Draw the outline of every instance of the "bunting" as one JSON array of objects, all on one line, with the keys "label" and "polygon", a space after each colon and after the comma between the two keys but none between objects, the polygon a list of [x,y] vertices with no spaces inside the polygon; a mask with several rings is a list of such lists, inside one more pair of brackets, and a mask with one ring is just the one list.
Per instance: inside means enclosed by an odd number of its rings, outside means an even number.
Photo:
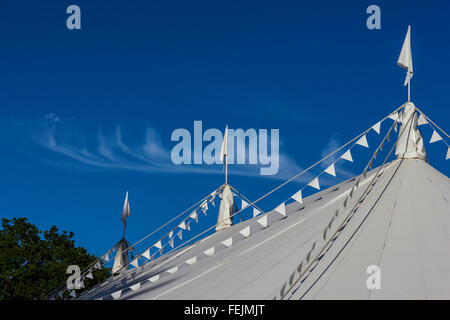
[{"label": "bunting", "polygon": [[191,221],[189,221],[186,225],[186,229],[190,231],[190,225]]},{"label": "bunting", "polygon": [[140,289],[141,283],[139,282],[135,284],[131,286],[130,285],[130,289],[133,291],[138,291],[136,290]]},{"label": "bunting", "polygon": [[446,156],[446,160],[450,158],[450,148],[449,146]]},{"label": "bunting", "polygon": [[163,248],[162,247],[161,240],[160,240],[153,246],[159,249]]},{"label": "bunting", "polygon": [[295,194],[291,197],[291,198],[300,203],[302,203],[302,190],[300,190]]},{"label": "bunting", "polygon": [[261,213],[261,211],[254,207],[253,210],[253,217],[255,217]]},{"label": "bunting", "polygon": [[139,264],[138,262],[138,258],[135,259],[131,262],[129,263],[132,265],[137,268],[138,268]]},{"label": "bunting", "polygon": [[257,222],[264,228],[267,228],[268,223],[267,222],[267,215],[262,216],[259,220],[258,218]]},{"label": "bunting", "polygon": [[369,147],[368,144],[367,140],[366,135],[364,135],[355,143],[357,144],[367,148]]},{"label": "bunting", "polygon": [[177,226],[180,228],[184,230],[186,229],[185,221],[183,221]]},{"label": "bunting", "polygon": [[242,200],[241,206],[241,210],[244,210],[248,205],[248,203],[246,201],[242,199],[241,202]]},{"label": "bunting", "polygon": [[244,236],[246,238],[250,236],[250,227],[248,226],[246,227],[240,231],[240,234]]},{"label": "bunting", "polygon": [[169,244],[173,249],[174,247],[174,238],[171,238],[168,243],[169,243]]},{"label": "bunting", "polygon": [[186,261],[187,264],[191,265],[196,263],[197,261],[197,257],[192,257],[194,258],[191,258],[187,260]]},{"label": "bunting", "polygon": [[71,291],[70,294],[71,297],[76,298],[76,294],[75,289]]},{"label": "bunting", "polygon": [[210,256],[214,255],[215,253],[215,247],[212,247],[210,248],[205,251],[204,252],[205,255]]},{"label": "bunting", "polygon": [[182,239],[182,230],[180,230],[177,235],[178,236],[181,241]]},{"label": "bunting", "polygon": [[327,173],[335,177],[336,177],[335,169],[334,164],[332,164],[324,171]]},{"label": "bunting", "polygon": [[93,279],[94,279],[92,272],[92,269],[89,269],[88,273],[86,274],[86,278]]},{"label": "bunting", "polygon": [[169,238],[172,238],[173,234],[173,230],[169,232]]},{"label": "bunting", "polygon": [[421,112],[420,115],[418,119],[418,123],[419,127],[421,125],[428,124],[428,122],[425,117]]},{"label": "bunting", "polygon": [[286,217],[285,204],[284,202],[282,203],[276,208],[274,210],[279,213],[283,216]]},{"label": "bunting", "polygon": [[191,213],[190,218],[194,219],[196,222],[197,224],[198,222],[198,213],[197,215],[196,211],[195,211]]},{"label": "bunting", "polygon": [[320,190],[320,187],[318,177],[314,178],[310,183],[309,181],[308,186],[310,186],[316,189]]},{"label": "bunting", "polygon": [[150,251],[148,248],[142,255],[149,260],[150,260]]},{"label": "bunting", "polygon": [[167,270],[168,273],[173,274],[178,271],[178,266],[176,266],[172,268]]},{"label": "bunting", "polygon": [[223,243],[226,247],[230,247],[231,246],[233,242],[232,241],[232,237],[231,237],[226,240],[222,241],[222,245]]},{"label": "bunting", "polygon": [[377,134],[380,134],[380,130],[381,122],[376,123],[373,127],[372,125],[372,128]]},{"label": "bunting", "polygon": [[348,161],[353,162],[353,159],[351,154],[350,149],[346,151],[340,158],[344,159]]},{"label": "bunting", "polygon": [[119,299],[121,295],[122,291],[123,290],[118,290],[120,291],[117,291],[111,294],[111,296],[115,299]]},{"label": "bunting", "polygon": [[430,144],[443,139],[442,138],[435,130],[434,130],[431,138],[429,144],[430,142]]}]

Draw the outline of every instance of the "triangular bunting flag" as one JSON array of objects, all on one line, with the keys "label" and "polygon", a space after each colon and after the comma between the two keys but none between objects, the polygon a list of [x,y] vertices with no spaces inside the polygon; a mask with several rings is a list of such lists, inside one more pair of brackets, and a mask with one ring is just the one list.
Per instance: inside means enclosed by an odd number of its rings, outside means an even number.
[{"label": "triangular bunting flag", "polygon": [[245,237],[249,237],[250,235],[250,228],[248,225],[247,227],[241,230],[240,233],[241,234]]},{"label": "triangular bunting flag", "polygon": [[248,205],[248,203],[244,200],[242,198],[241,210],[244,210]]},{"label": "triangular bunting flag", "polygon": [[171,247],[173,248],[174,246],[174,238],[171,238],[168,242]]},{"label": "triangular bunting flag", "polygon": [[93,275],[91,270],[88,270],[90,271],[86,274],[86,278],[93,279],[94,279]]},{"label": "triangular bunting flag", "polygon": [[185,221],[183,221],[177,226],[180,228],[185,230],[186,228]]},{"label": "triangular bunting flag", "polygon": [[158,251],[161,256],[163,255],[163,248],[160,248],[162,249],[158,249],[160,250]]},{"label": "triangular bunting flag", "polygon": [[137,268],[139,266],[137,257],[136,259],[135,259],[131,262],[129,263],[132,265]]},{"label": "triangular bunting flag", "polygon": [[176,266],[172,268],[167,270],[168,273],[173,274],[178,271],[178,266]]},{"label": "triangular bunting flag", "polygon": [[302,203],[302,190],[300,190],[295,194],[291,197],[291,198],[300,203]]},{"label": "triangular bunting flag", "polygon": [[284,202],[282,203],[276,208],[274,210],[279,213],[283,216],[285,217],[286,215],[285,208],[285,204]]},{"label": "triangular bunting flag", "polygon": [[366,135],[364,135],[355,143],[367,148],[369,147],[368,144],[367,140]]},{"label": "triangular bunting flag", "polygon": [[179,239],[182,240],[182,230],[180,230],[177,235],[178,235]]},{"label": "triangular bunting flag", "polygon": [[172,238],[173,234],[173,231],[170,231],[169,234],[169,238]]},{"label": "triangular bunting flag", "polygon": [[335,177],[336,177],[334,164],[332,164],[324,171],[327,173]]},{"label": "triangular bunting flag", "polygon": [[197,262],[197,257],[192,257],[194,258],[191,258],[187,260],[186,261],[187,264],[191,265]]},{"label": "triangular bunting flag", "polygon": [[159,275],[156,275],[154,276],[150,278],[149,277],[149,281],[153,283],[154,282],[158,281],[160,277]]},{"label": "triangular bunting flag", "polygon": [[140,282],[135,284],[131,286],[130,285],[130,289],[133,291],[136,291],[140,288],[141,284]]},{"label": "triangular bunting flag", "polygon": [[110,258],[109,260],[109,256],[107,252],[104,257],[104,260],[107,262],[109,262]]},{"label": "triangular bunting flag", "polygon": [[399,113],[395,112],[393,113],[388,117],[391,119],[395,121],[398,121],[399,117],[398,118],[398,114]]},{"label": "triangular bunting flag", "polygon": [[198,222],[198,214],[194,211],[195,212],[191,213],[190,218],[194,219],[196,222],[197,224]]},{"label": "triangular bunting flag", "polygon": [[262,226],[264,227],[262,228],[266,228],[267,226],[267,215],[262,216],[259,220],[258,218],[257,222]]},{"label": "triangular bunting flag", "polygon": [[119,299],[121,295],[122,291],[123,290],[118,290],[120,291],[117,291],[111,294],[111,296],[115,299]]},{"label": "triangular bunting flag", "polygon": [[162,247],[161,240],[160,240],[153,246],[159,249],[163,248]]},{"label": "triangular bunting flag", "polygon": [[380,132],[380,128],[381,122],[376,123],[373,127],[372,125],[372,128],[378,135]]},{"label": "triangular bunting flag", "polygon": [[450,148],[449,146],[446,156],[446,160],[450,158]]},{"label": "triangular bunting flag", "polygon": [[70,296],[75,298],[76,297],[76,293],[75,290],[73,290],[70,292]]},{"label": "triangular bunting flag", "polygon": [[186,225],[186,229],[190,231],[190,225],[191,221],[189,221]]},{"label": "triangular bunting flag", "polygon": [[308,186],[310,186],[319,190],[320,190],[320,187],[318,177],[314,178],[310,183],[309,181]]},{"label": "triangular bunting flag", "polygon": [[433,133],[429,143],[433,143],[437,141],[442,140],[442,137],[435,131],[433,131]]},{"label": "triangular bunting flag", "polygon": [[418,124],[419,126],[421,125],[428,124],[428,122],[423,114],[421,113],[418,120]]},{"label": "triangular bunting flag", "polygon": [[147,259],[149,260],[150,258],[150,251],[148,248],[142,255]]},{"label": "triangular bunting flag", "polygon": [[212,247],[210,248],[205,251],[204,252],[205,255],[210,256],[214,255],[215,253],[215,247]]},{"label": "triangular bunting flag", "polygon": [[232,244],[232,237],[231,237],[226,240],[221,243],[223,244],[227,247],[230,247]]},{"label": "triangular bunting flag", "polygon": [[346,151],[341,157],[343,159],[347,160],[351,162],[353,162],[352,156],[350,150],[350,149]]},{"label": "triangular bunting flag", "polygon": [[261,211],[254,207],[253,210],[253,217],[255,217],[261,213]]}]

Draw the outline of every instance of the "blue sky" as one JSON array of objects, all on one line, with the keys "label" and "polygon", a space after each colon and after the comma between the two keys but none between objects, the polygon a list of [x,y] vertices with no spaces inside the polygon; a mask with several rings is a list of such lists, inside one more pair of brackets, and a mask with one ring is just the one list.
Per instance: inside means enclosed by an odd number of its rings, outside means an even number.
[{"label": "blue sky", "polygon": [[[277,176],[263,177],[247,166],[230,166],[229,182],[249,198],[254,199],[275,187],[287,177],[317,161],[325,154],[369,127],[406,101],[406,91],[402,84],[406,73],[396,63],[408,24],[412,24],[412,44],[415,75],[412,80],[412,101],[444,129],[450,128],[449,63],[448,14],[450,7],[449,1],[320,1],[188,1],[53,1],[29,2],[5,0],[0,2],[0,147],[0,201],[5,205],[1,217],[27,217],[42,229],[54,225],[75,232],[77,243],[100,255],[121,238],[120,216],[125,192],[129,190],[132,216],[128,219],[127,238],[134,242],[191,205],[223,183],[221,166],[204,166],[174,168],[170,161],[169,153],[174,144],[169,138],[173,130],[184,127],[192,132],[194,120],[202,120],[204,128],[249,128],[280,129],[281,170]],[[368,151],[354,153],[355,165],[343,164],[337,169],[338,179],[324,179],[324,185],[330,185],[356,173],[368,158]],[[447,147],[441,142],[426,145],[431,164],[448,176],[450,171],[444,160]],[[79,4],[82,14],[82,30],[66,29],[66,8],[71,4]],[[381,30],[367,30],[365,9],[373,3],[381,7]],[[263,209],[285,199],[306,181],[299,180],[273,196]],[[216,213],[213,209],[203,223],[214,223]],[[424,139],[429,141],[432,131],[424,127]],[[377,140],[373,132],[368,137],[370,146]]]}]

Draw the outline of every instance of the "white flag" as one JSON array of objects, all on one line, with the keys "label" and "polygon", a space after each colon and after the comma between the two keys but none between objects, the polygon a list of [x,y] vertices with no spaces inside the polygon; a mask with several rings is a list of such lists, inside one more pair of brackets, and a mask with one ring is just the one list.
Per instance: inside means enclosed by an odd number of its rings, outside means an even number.
[{"label": "white flag", "polygon": [[161,240],[159,240],[154,246],[159,249],[163,248],[162,247]]},{"label": "white flag", "polygon": [[248,203],[244,200],[242,198],[241,210],[244,210],[248,205]]},{"label": "white flag", "polygon": [[450,158],[450,147],[449,147],[447,152],[446,159],[446,160]]},{"label": "white flag", "polygon": [[255,217],[261,213],[261,211],[256,208],[253,208],[253,217]]},{"label": "white flag", "polygon": [[139,258],[137,258],[133,260],[130,264],[137,268],[139,266],[138,259]]},{"label": "white flag", "polygon": [[355,143],[358,144],[367,148],[369,147],[368,144],[367,140],[366,135],[364,135]]},{"label": "white flag", "polygon": [[149,260],[150,258],[150,251],[148,248],[142,255]]},{"label": "white flag", "polygon": [[180,228],[185,230],[186,228],[185,221],[183,221],[177,226]]},{"label": "white flag", "polygon": [[123,290],[118,290],[120,291],[117,291],[111,294],[111,296],[115,299],[119,299],[121,295],[122,291]]},{"label": "white flag", "polygon": [[124,224],[126,224],[126,221],[127,217],[131,215],[130,210],[130,208],[128,198],[128,192],[127,190],[123,208],[122,215],[121,219]]},{"label": "white flag", "polygon": [[421,113],[418,120],[418,124],[419,126],[422,125],[429,123],[428,122],[423,114]]},{"label": "white flag", "polygon": [[334,164],[332,164],[324,171],[327,173],[335,177],[336,177]]},{"label": "white flag", "polygon": [[433,133],[429,143],[433,143],[437,141],[442,140],[442,137],[435,131],[433,131]]},{"label": "white flag", "polygon": [[300,190],[295,194],[291,197],[291,198],[300,203],[302,203],[302,190]]},{"label": "white flag", "polygon": [[380,130],[381,122],[380,122],[376,123],[376,124],[372,126],[372,129],[379,134],[380,132]]},{"label": "white flag", "polygon": [[284,202],[282,203],[276,208],[275,207],[275,211],[276,211],[285,217],[286,215],[285,207],[285,203]]},{"label": "white flag", "polygon": [[402,47],[400,55],[398,59],[397,65],[401,67],[402,68],[407,70],[407,74],[405,79],[404,86],[406,86],[409,82],[413,75],[413,67],[411,50],[410,33],[410,26],[408,26],[408,30]]},{"label": "white flag", "polygon": [[226,127],[223,140],[220,156],[220,160],[222,161],[223,164],[225,161],[225,156],[227,156],[228,132],[228,126],[226,126]]},{"label": "white flag", "polygon": [[190,218],[194,219],[196,222],[197,224],[198,222],[198,214],[194,211],[195,212],[191,213]]},{"label": "white flag", "polygon": [[210,248],[205,251],[204,252],[205,255],[210,256],[214,255],[215,253],[215,249],[216,248],[212,247]]},{"label": "white flag", "polygon": [[262,216],[259,220],[258,218],[257,222],[262,226],[264,227],[262,228],[266,228],[267,226],[267,215]]},{"label": "white flag", "polygon": [[241,230],[240,233],[241,234],[245,237],[246,237],[246,238],[250,236],[250,226],[247,226],[247,227]]},{"label": "white flag", "polygon": [[223,243],[226,247],[230,247],[232,244],[232,237],[228,238],[227,240],[223,241],[222,240],[222,245]]},{"label": "white flag", "polygon": [[317,177],[315,178],[310,182],[309,181],[308,186],[310,186],[319,190],[320,190],[320,187],[318,178]]},{"label": "white flag", "polygon": [[171,238],[168,243],[169,243],[169,244],[173,249],[174,247],[174,238]]},{"label": "white flag", "polygon": [[351,162],[353,162],[352,156],[350,150],[350,149],[346,151],[341,157],[343,159],[347,160]]}]

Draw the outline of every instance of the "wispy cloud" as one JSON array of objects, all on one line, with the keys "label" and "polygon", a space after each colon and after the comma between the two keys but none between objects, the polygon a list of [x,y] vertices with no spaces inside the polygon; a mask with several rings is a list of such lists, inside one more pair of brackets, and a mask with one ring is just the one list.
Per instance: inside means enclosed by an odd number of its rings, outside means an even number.
[{"label": "wispy cloud", "polygon": [[[116,125],[113,130],[108,131],[98,128],[95,133],[89,135],[87,130],[79,130],[72,122],[70,126],[65,124],[62,118],[53,113],[44,116],[44,121],[33,130],[32,139],[35,145],[52,153],[40,154],[39,158],[48,163],[69,168],[75,166],[83,168],[90,168],[122,170],[131,170],[152,173],[187,173],[210,174],[223,174],[222,165],[174,165],[170,159],[171,147],[164,144],[160,134],[155,128],[148,126],[137,136],[125,138],[126,131],[120,125]],[[261,177],[265,178],[283,180],[291,177],[302,170],[297,164],[294,159],[281,151],[280,156],[280,171],[275,175]],[[260,176],[260,165],[235,165],[229,167],[233,174],[248,176]],[[55,153],[59,158],[55,161]],[[135,128],[132,134],[136,134]],[[135,143],[130,143],[131,139]]]}]

